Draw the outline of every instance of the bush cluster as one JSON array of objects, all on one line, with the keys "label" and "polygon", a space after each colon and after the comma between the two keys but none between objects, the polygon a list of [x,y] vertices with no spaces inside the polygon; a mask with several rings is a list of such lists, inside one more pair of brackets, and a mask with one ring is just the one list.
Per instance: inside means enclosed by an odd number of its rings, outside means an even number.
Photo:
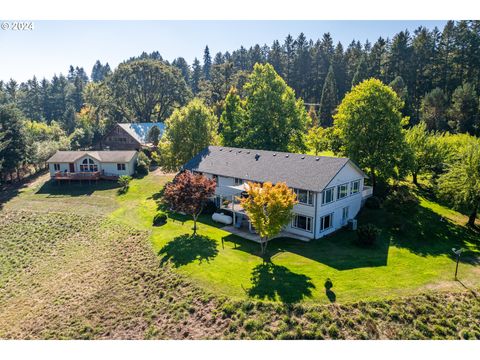
[{"label": "bush cluster", "polygon": [[360,225],[357,230],[357,243],[362,246],[371,246],[375,243],[377,238],[380,233],[380,231],[375,225],[371,224],[367,224],[363,225]]},{"label": "bush cluster", "polygon": [[159,211],[154,217],[153,221],[153,225],[156,226],[160,226],[164,225],[167,221],[167,214],[163,211]]}]

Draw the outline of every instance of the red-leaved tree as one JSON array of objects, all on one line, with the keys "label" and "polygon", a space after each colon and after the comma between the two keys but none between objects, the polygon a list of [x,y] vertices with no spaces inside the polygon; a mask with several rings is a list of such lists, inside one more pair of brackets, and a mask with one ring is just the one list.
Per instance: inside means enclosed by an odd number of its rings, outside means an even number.
[{"label": "red-leaved tree", "polygon": [[176,176],[172,182],[166,185],[164,193],[164,199],[173,210],[186,213],[192,216],[194,221],[193,234],[196,235],[197,225],[197,220],[205,205],[209,199],[214,195],[216,184],[215,180],[211,180],[200,174],[194,174],[189,171],[184,171]]}]

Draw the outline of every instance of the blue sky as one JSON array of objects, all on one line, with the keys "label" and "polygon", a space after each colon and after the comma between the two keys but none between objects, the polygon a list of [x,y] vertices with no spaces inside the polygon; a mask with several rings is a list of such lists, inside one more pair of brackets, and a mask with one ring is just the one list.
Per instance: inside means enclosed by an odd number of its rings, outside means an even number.
[{"label": "blue sky", "polygon": [[330,21],[34,21],[34,31],[15,32],[10,30],[4,31],[0,30],[0,48],[2,55],[0,61],[0,80],[15,79],[22,82],[35,75],[39,78],[50,78],[55,73],[67,73],[69,65],[82,66],[89,75],[94,62],[98,59],[103,63],[108,62],[113,68],[126,58],[138,55],[143,51],[149,52],[158,50],[165,59],[170,60],[182,55],[190,64],[195,57],[201,59],[205,45],[209,45],[212,56],[219,51],[230,51],[238,48],[242,45],[248,48],[257,43],[270,45],[274,39],[283,40],[289,33],[296,37],[301,31],[309,38],[317,39],[326,32],[330,32],[335,42],[341,41],[345,46],[354,39],[363,42],[368,39],[373,43],[379,36],[391,38],[396,32],[406,29],[413,30],[422,25],[432,29],[436,26],[442,29],[446,21],[335,21]]}]

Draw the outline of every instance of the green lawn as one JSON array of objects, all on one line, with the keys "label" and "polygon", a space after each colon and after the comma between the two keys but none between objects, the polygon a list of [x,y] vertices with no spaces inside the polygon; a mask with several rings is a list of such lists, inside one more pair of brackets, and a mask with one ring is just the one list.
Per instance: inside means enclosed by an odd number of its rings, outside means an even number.
[{"label": "green lawn", "polygon": [[[6,209],[21,210],[71,212],[79,214],[107,215],[136,229],[148,231],[153,248],[161,261],[170,260],[178,272],[187,276],[195,282],[211,292],[237,299],[252,297],[267,300],[279,300],[287,302],[301,301],[327,303],[331,301],[344,302],[395,297],[416,294],[425,290],[462,290],[462,285],[453,279],[455,263],[450,248],[462,246],[470,250],[465,259],[470,260],[480,251],[479,234],[462,226],[467,221],[465,216],[431,200],[427,192],[418,192],[419,203],[403,214],[385,210],[364,210],[359,219],[360,223],[373,222],[383,230],[375,247],[367,249],[353,245],[354,233],[346,230],[325,238],[307,243],[289,239],[276,239],[269,244],[270,264],[264,264],[258,253],[259,245],[224,231],[206,217],[202,218],[199,227],[200,238],[190,238],[192,222],[188,217],[171,214],[166,225],[159,227],[152,227],[152,220],[157,210],[156,194],[171,177],[151,174],[141,179],[134,179],[127,194],[120,195],[114,183],[101,183],[94,185],[58,185],[40,182],[34,186],[21,189],[20,194],[5,204]],[[480,285],[480,266],[471,261],[465,261],[460,264],[460,278],[465,286],[478,289]],[[333,283],[332,289],[327,291],[324,285],[328,277]],[[403,227],[394,231],[397,223],[404,223]]]},{"label": "green lawn", "polygon": [[[419,202],[409,213],[393,215],[385,210],[364,210],[359,219],[360,223],[373,222],[383,230],[375,248],[360,248],[353,244],[355,233],[348,231],[341,231],[329,237],[308,243],[287,239],[277,239],[268,244],[272,264],[264,264],[258,253],[258,245],[223,231],[204,216],[199,228],[200,238],[190,238],[192,223],[188,217],[171,214],[166,225],[152,228],[151,223],[157,208],[155,195],[167,180],[167,176],[150,176],[133,181],[128,193],[117,197],[118,207],[110,216],[136,228],[151,231],[150,237],[154,248],[162,261],[170,260],[178,271],[213,293],[235,298],[253,297],[268,300],[280,300],[285,302],[310,301],[324,303],[331,301],[344,302],[388,298],[416,294],[425,290],[455,290],[463,289],[461,284],[453,280],[455,265],[450,248],[463,246],[469,249],[468,260],[460,264],[460,274],[463,284],[469,287],[478,288],[480,284],[480,267],[472,261],[480,249],[479,234],[464,227],[465,216],[419,195]],[[396,231],[392,230],[399,217],[406,223]],[[333,288],[328,292],[324,285],[328,277],[333,283]]]},{"label": "green lawn", "polygon": [[[406,210],[369,210],[360,215],[360,222],[374,222],[383,229],[379,243],[373,249],[361,249],[352,244],[353,234],[345,230],[323,240],[306,243],[281,238],[269,245],[271,262],[264,264],[258,255],[258,245],[226,233],[205,217],[200,224],[200,236],[191,238],[192,223],[188,218],[171,214],[166,226],[152,228],[151,222],[157,208],[158,192],[171,177],[152,173],[144,178],[134,180],[128,193],[120,195],[115,183],[57,185],[46,181],[46,176],[0,195],[0,338],[71,339],[229,338],[240,339],[480,339],[478,294],[480,267],[467,262],[460,264],[460,283],[452,280],[455,263],[450,256],[451,247],[463,246],[470,250],[464,260],[473,260],[479,252],[478,235],[463,227],[466,217],[433,201],[428,192],[417,190],[418,200]],[[327,291],[324,284],[328,276],[334,286]],[[399,227],[399,218],[406,223]]]}]

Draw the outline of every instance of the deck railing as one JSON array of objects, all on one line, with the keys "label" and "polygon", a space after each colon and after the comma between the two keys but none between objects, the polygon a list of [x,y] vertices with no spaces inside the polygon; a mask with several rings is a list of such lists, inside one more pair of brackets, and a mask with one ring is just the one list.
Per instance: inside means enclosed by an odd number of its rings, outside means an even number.
[{"label": "deck railing", "polygon": [[98,172],[61,172],[59,171],[55,173],[55,179],[60,180],[96,180],[100,178],[101,172],[97,171]]},{"label": "deck railing", "polygon": [[365,199],[373,195],[373,187],[371,186],[364,186],[364,188],[362,192],[362,199]]}]

